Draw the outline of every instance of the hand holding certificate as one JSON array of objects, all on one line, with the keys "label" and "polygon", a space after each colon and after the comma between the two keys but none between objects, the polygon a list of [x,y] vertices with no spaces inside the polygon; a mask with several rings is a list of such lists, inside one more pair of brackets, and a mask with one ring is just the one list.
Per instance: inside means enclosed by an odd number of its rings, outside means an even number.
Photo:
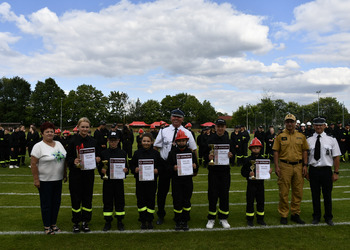
[{"label": "hand holding certificate", "polygon": [[215,165],[229,165],[229,159],[230,145],[228,144],[216,144],[218,145],[214,145],[214,159]]},{"label": "hand holding certificate", "polygon": [[255,161],[256,167],[256,179],[264,180],[265,179],[270,179],[270,160],[268,159],[256,159],[256,163]]},{"label": "hand holding certificate", "polygon": [[95,148],[81,148],[80,150],[79,148],[80,161],[81,161],[80,163],[82,167],[82,170],[92,170],[96,168],[96,161],[95,152]]},{"label": "hand holding certificate", "polygon": [[110,179],[125,179],[125,173],[124,171],[126,163],[126,159],[124,158],[110,158]]},{"label": "hand holding certificate", "polygon": [[154,160],[152,159],[141,159],[138,161],[139,169],[139,181],[153,181],[155,180],[154,175]]},{"label": "hand holding certificate", "polygon": [[177,154],[176,156],[177,158],[177,167],[178,175],[180,176],[184,176],[193,175],[193,169],[192,154],[190,153],[185,153],[181,154]]}]

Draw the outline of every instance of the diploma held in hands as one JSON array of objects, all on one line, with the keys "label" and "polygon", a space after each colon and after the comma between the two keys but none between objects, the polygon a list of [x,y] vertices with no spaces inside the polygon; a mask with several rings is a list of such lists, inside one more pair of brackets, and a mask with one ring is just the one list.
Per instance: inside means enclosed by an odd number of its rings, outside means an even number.
[{"label": "diploma held in hands", "polygon": [[152,159],[141,159],[138,161],[139,171],[139,181],[154,181],[154,160]]},{"label": "diploma held in hands", "polygon": [[180,176],[184,176],[193,175],[193,166],[192,157],[192,153],[184,153],[180,154],[177,154],[177,165],[178,169],[177,169],[179,177]]},{"label": "diploma held in hands", "polygon": [[260,179],[261,180],[266,179],[270,179],[270,172],[269,174],[270,168],[270,160],[268,159],[256,159],[256,179]]},{"label": "diploma held in hands", "polygon": [[80,158],[81,162],[82,170],[92,170],[96,168],[96,163],[95,148],[82,148],[80,149],[79,150]]},{"label": "diploma held in hands", "polygon": [[229,159],[228,154],[230,149],[230,145],[228,144],[216,144],[218,145],[214,145],[214,159],[215,165],[229,165]]},{"label": "diploma held in hands", "polygon": [[110,158],[110,179],[125,179],[125,175],[124,170],[126,162],[126,159],[124,158]]}]

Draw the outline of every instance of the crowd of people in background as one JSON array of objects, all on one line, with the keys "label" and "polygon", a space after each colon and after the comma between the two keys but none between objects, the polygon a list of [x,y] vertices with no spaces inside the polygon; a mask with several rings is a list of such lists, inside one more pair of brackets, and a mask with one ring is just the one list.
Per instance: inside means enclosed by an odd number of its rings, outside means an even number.
[{"label": "crowd of people in background", "polygon": [[[96,159],[96,167],[104,180],[103,194],[105,226],[104,231],[110,231],[114,204],[119,230],[124,230],[123,218],[125,214],[124,207],[125,203],[123,181],[111,179],[111,158],[123,159],[125,176],[131,171],[136,180],[136,193],[141,229],[152,229],[155,210],[155,199],[157,196],[158,217],[156,224],[163,224],[166,213],[164,208],[170,185],[172,185],[174,211],[175,229],[187,231],[191,205],[190,201],[193,189],[192,177],[196,176],[199,165],[208,169],[208,191],[209,207],[207,228],[213,228],[217,216],[223,228],[229,228],[228,218],[229,210],[230,166],[242,167],[242,176],[247,177],[247,226],[253,226],[254,210],[254,198],[258,203],[257,219],[259,225],[267,225],[264,221],[264,190],[263,181],[251,181],[254,171],[250,171],[252,159],[269,159],[277,165],[275,170],[279,180],[279,185],[288,196],[282,198],[287,205],[289,188],[283,189],[281,183],[283,166],[303,164],[298,177],[306,176],[304,168],[306,157],[303,153],[309,150],[305,140],[323,132],[337,141],[341,152],[340,159],[345,162],[345,153],[350,150],[350,123],[345,126],[340,122],[327,124],[323,121],[317,120],[324,130],[315,130],[311,122],[301,123],[292,115],[286,117],[285,130],[280,126],[276,132],[274,126],[269,126],[266,132],[262,124],[254,132],[254,138],[251,142],[250,133],[244,125],[236,125],[230,135],[226,128],[226,120],[218,119],[213,126],[201,129],[196,137],[190,122],[183,126],[184,114],[180,109],[171,111],[171,123],[168,127],[165,122],[160,122],[159,129],[152,125],[148,131],[141,129],[135,131],[126,124],[120,129],[113,123],[108,130],[106,121],[101,121],[92,136],[90,120],[82,117],[73,131],[56,129],[52,123],[43,123],[40,136],[35,125],[31,125],[27,133],[24,125],[4,129],[0,124],[0,163],[2,167],[17,168],[24,166],[26,153],[30,157],[35,186],[52,188],[52,181],[59,182],[67,178],[67,166],[69,170],[69,188],[71,195],[73,232],[90,232],[89,224],[92,213],[92,198],[94,182],[94,168],[83,171],[80,166],[81,161],[79,149],[92,148]],[[60,194],[62,187],[58,185],[58,190],[54,195],[56,204],[53,208],[53,219],[45,206],[51,194],[39,189],[43,218],[46,234],[53,234],[60,231],[56,223],[60,200]],[[294,131],[304,135],[302,153],[297,160],[290,161],[283,158],[283,144]],[[181,177],[178,171],[177,154],[192,153],[193,173],[190,178]],[[213,145],[229,145],[226,164],[213,163]],[[150,160],[154,168],[154,179],[149,182],[140,181],[141,162],[146,159]],[[47,176],[48,166],[43,153],[54,149],[59,149],[50,160],[59,162],[60,172]],[[286,218],[290,208],[279,208],[281,216],[281,224],[287,224]],[[304,223],[299,217],[297,209],[292,214],[292,220],[300,224]],[[61,170],[63,158],[66,163],[65,171]],[[133,152],[133,143],[137,142],[137,150]],[[302,190],[302,185],[296,184],[298,188]],[[120,191],[112,193],[111,188]],[[139,133],[134,137],[134,132]],[[49,150],[45,146],[50,145]]]}]

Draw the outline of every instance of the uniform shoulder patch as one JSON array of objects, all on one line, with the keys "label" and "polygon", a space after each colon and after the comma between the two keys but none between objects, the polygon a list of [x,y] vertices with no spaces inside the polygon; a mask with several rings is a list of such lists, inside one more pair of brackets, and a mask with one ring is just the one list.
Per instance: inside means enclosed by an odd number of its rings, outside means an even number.
[{"label": "uniform shoulder patch", "polygon": [[281,137],[282,142],[283,141],[287,141],[287,137]]},{"label": "uniform shoulder patch", "polygon": [[296,139],[298,139],[302,140],[302,137],[296,137]]}]

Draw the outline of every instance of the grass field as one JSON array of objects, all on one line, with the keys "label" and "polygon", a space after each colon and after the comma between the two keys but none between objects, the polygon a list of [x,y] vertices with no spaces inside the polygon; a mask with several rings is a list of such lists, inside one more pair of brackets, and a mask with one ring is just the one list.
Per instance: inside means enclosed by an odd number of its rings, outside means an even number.
[{"label": "grass field", "polygon": [[350,233],[350,163],[341,163],[340,172],[340,179],[335,183],[333,191],[333,210],[335,226],[331,227],[323,222],[316,226],[310,224],[312,220],[312,207],[309,183],[305,181],[301,218],[306,221],[306,225],[299,226],[289,221],[288,226],[280,226],[279,221],[280,217],[277,211],[278,199],[278,189],[276,176],[272,174],[272,179],[265,182],[265,220],[269,227],[256,226],[252,228],[246,227],[245,212],[245,197],[246,181],[240,174],[240,167],[231,167],[230,210],[229,222],[232,229],[224,230],[216,223],[215,230],[205,229],[208,208],[207,193],[207,169],[201,168],[198,176],[194,178],[194,192],[192,198],[192,206],[190,226],[190,232],[177,232],[173,230],[174,226],[171,193],[167,196],[167,214],[164,224],[151,231],[140,231],[136,206],[135,183],[133,176],[129,175],[125,181],[126,205],[126,216],[124,222],[127,231],[121,232],[116,230],[116,220],[112,224],[112,229],[109,233],[102,232],[104,221],[102,213],[102,180],[96,175],[94,188],[93,209],[93,216],[90,225],[93,232],[76,234],[70,233],[72,229],[70,199],[68,188],[68,183],[63,184],[62,202],[58,220],[58,225],[64,232],[51,236],[44,235],[41,217],[38,191],[33,185],[33,181],[30,169],[26,167],[15,169],[0,169],[0,249],[40,249],[45,248],[60,249],[64,248],[105,249],[220,249],[228,248],[253,249],[348,249],[347,244]]}]

